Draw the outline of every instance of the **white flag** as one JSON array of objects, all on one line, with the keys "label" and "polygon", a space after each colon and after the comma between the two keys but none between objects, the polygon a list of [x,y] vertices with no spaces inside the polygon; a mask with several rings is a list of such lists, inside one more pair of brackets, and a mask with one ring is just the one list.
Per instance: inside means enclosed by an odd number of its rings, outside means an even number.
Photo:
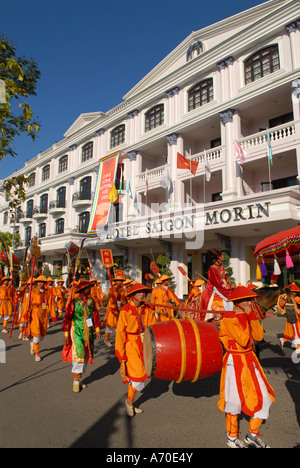
[{"label": "white flag", "polygon": [[241,145],[235,139],[234,141],[234,146],[235,156],[240,159],[240,164],[244,164],[245,160],[247,156],[247,154],[243,149]]},{"label": "white flag", "polygon": [[210,166],[207,159],[206,151],[204,151],[204,155],[205,169],[205,173],[206,181],[209,182],[211,178],[211,171]]},{"label": "white flag", "polygon": [[171,178],[169,172],[167,164],[164,168],[163,173],[160,180],[160,186],[165,189],[169,189],[171,182]]}]

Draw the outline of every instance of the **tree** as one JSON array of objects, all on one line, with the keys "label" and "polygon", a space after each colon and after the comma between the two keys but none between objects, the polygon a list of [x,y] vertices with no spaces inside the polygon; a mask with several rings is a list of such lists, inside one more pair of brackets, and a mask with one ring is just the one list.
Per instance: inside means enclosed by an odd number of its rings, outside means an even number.
[{"label": "tree", "polygon": [[[2,37],[0,40],[0,82],[4,87],[4,99],[0,100],[0,160],[5,156],[9,155],[13,157],[17,155],[13,148],[14,139],[21,134],[27,134],[35,141],[39,128],[39,124],[33,117],[33,111],[27,101],[30,96],[36,95],[37,82],[40,77],[40,72],[36,63],[33,59],[28,59],[24,57],[16,57],[16,50],[14,45],[9,41]],[[25,187],[30,179],[23,175],[7,179],[3,185],[6,197],[9,202],[10,212],[15,219],[21,202],[25,200]]]},{"label": "tree", "polygon": [[27,101],[28,97],[36,94],[37,83],[40,76],[40,72],[36,63],[33,59],[28,59],[24,57],[16,57],[16,50],[13,44],[4,38],[0,38],[0,79],[5,86],[5,101],[0,103],[0,161],[5,155],[10,155],[14,157],[17,155],[13,148],[13,142],[15,137],[24,133],[29,135],[34,141],[40,126],[33,118],[33,111]]}]

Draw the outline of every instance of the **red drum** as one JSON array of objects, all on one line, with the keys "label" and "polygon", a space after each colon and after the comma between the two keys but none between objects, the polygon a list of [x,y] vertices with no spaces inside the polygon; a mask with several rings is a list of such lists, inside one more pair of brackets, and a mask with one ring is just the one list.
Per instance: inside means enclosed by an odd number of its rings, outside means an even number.
[{"label": "red drum", "polygon": [[195,382],[199,379],[211,376],[220,372],[222,367],[223,351],[219,335],[218,329],[214,324],[198,321],[192,319],[184,320],[173,319],[169,321],[162,322],[146,328],[144,338],[144,358],[145,368],[148,376],[164,380],[175,380],[178,384],[182,381],[188,381]]}]

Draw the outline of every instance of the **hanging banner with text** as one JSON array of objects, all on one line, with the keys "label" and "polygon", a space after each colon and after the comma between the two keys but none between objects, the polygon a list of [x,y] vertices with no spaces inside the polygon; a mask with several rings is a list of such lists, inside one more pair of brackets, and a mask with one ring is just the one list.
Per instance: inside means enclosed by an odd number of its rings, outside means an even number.
[{"label": "hanging banner with text", "polygon": [[99,162],[99,167],[98,176],[94,193],[94,197],[91,212],[89,225],[87,234],[91,235],[95,234],[108,223],[109,216],[111,205],[111,201],[109,197],[109,193],[114,185],[119,159],[121,152],[119,151],[101,159]]}]

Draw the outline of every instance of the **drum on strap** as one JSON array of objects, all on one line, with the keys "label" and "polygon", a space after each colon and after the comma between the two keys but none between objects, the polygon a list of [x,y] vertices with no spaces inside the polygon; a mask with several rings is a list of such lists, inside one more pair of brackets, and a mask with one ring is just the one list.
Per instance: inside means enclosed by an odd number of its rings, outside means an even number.
[{"label": "drum on strap", "polygon": [[158,323],[145,329],[144,343],[143,347],[145,368],[148,376],[164,380],[174,380],[178,383],[185,381],[195,382],[199,379],[211,376],[219,372],[222,367],[223,351],[219,335],[218,329],[214,324],[198,321],[192,319],[184,320],[173,319],[169,321]]}]

